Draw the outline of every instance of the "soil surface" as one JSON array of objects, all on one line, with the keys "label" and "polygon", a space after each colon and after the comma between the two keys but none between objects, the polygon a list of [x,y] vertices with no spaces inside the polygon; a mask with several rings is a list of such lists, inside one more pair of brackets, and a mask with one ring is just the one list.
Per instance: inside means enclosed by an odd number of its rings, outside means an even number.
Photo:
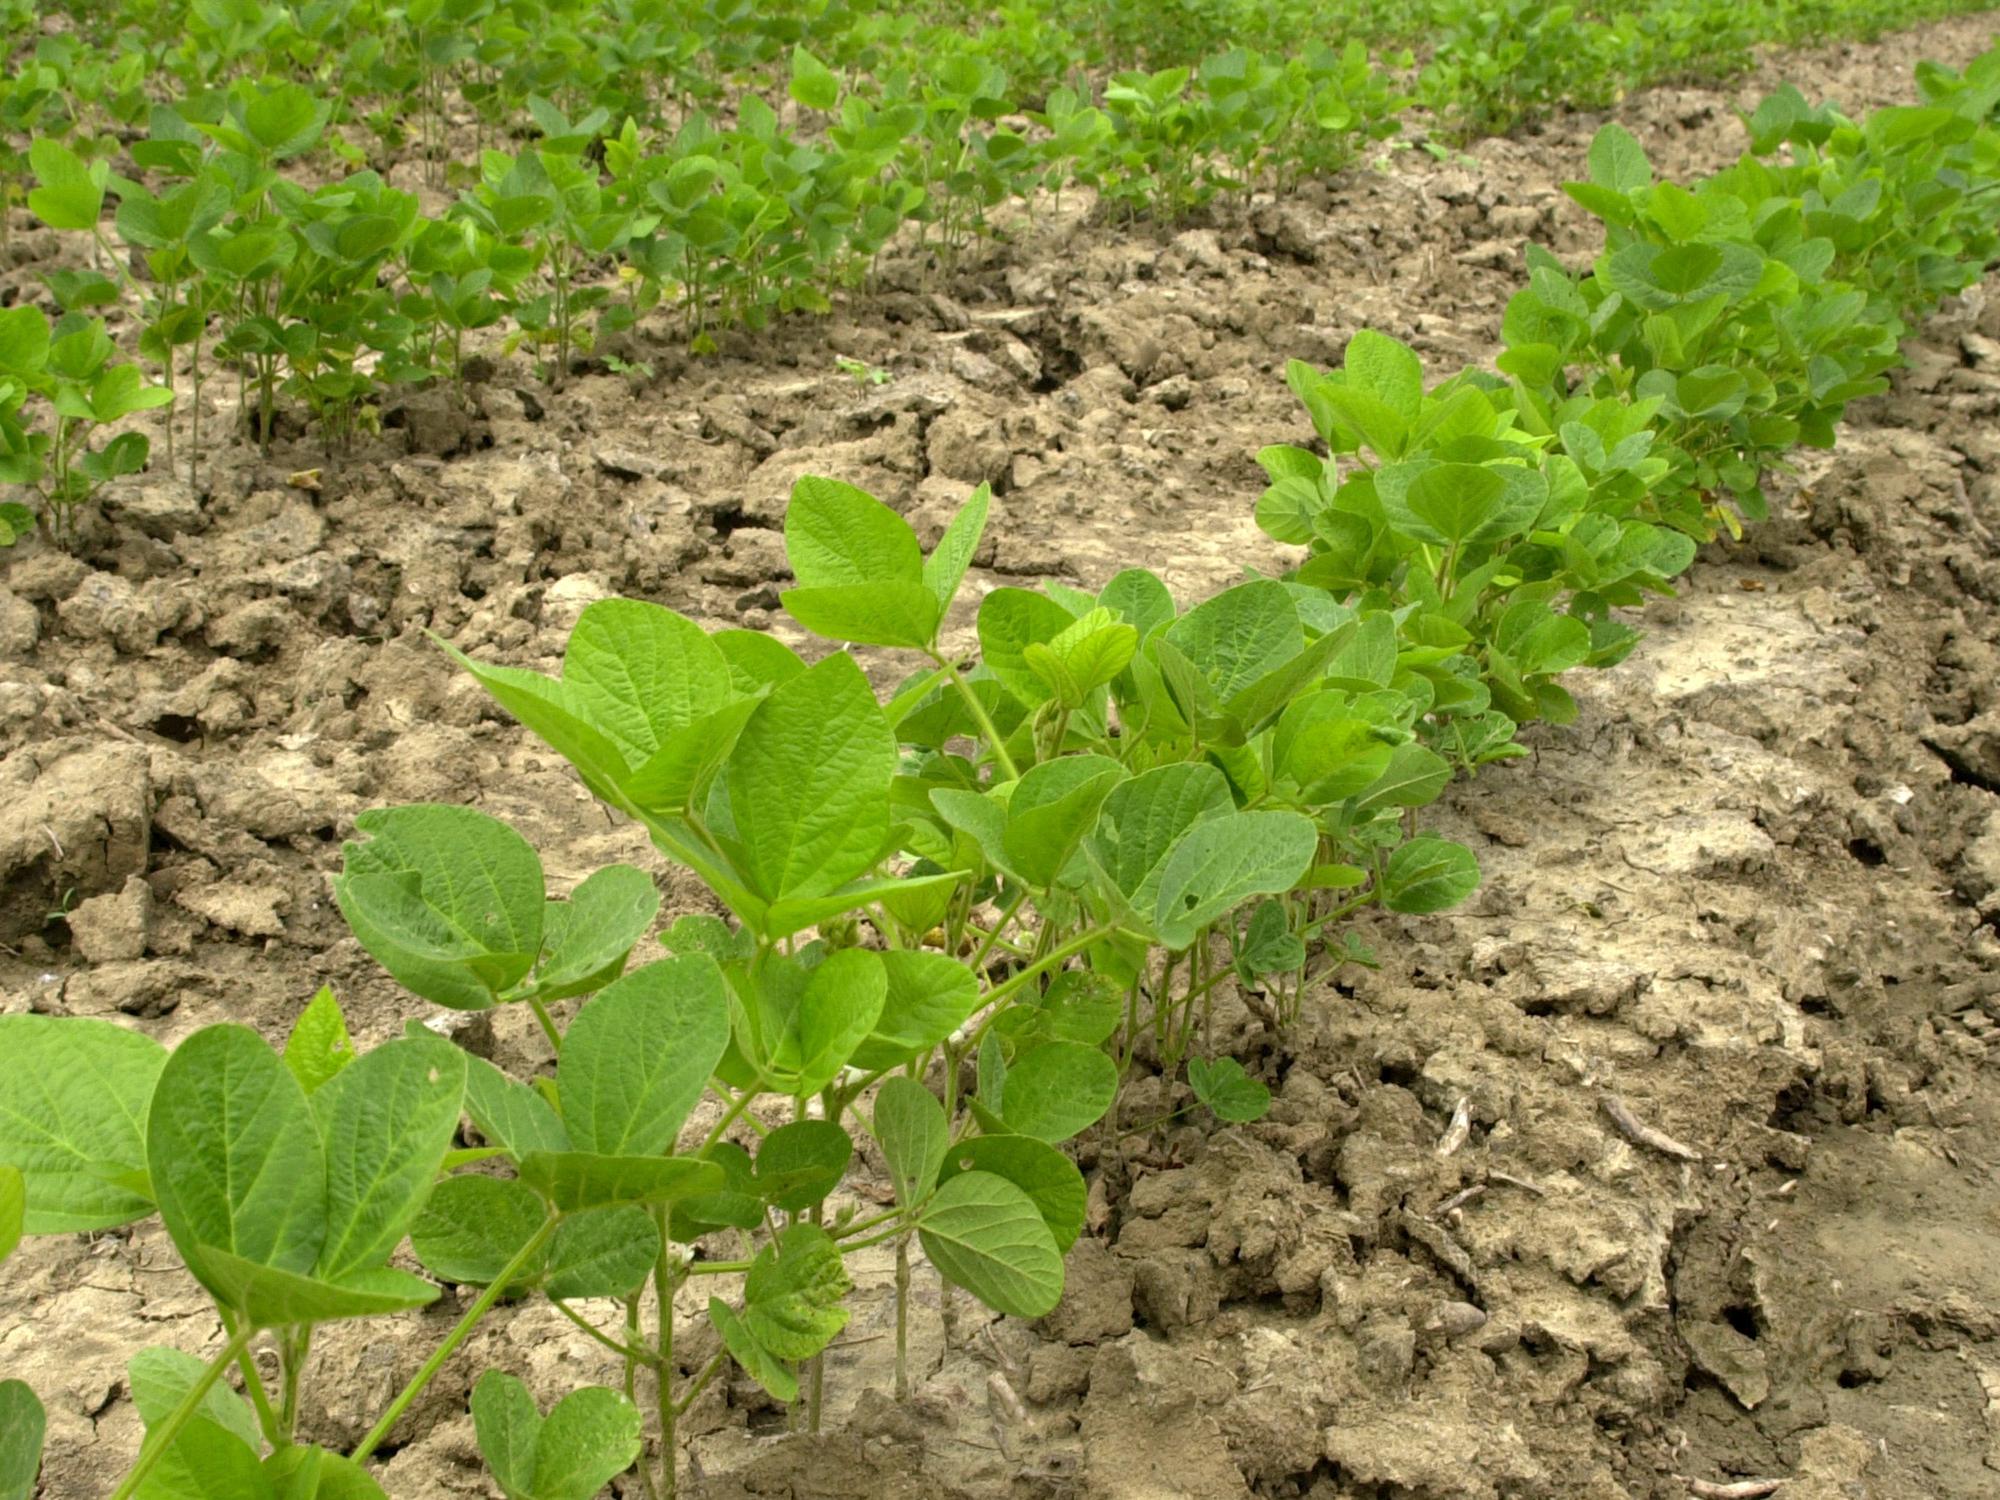
[{"label": "soil surface", "polygon": [[[1365,923],[1380,969],[1343,969],[1288,1039],[1226,1005],[1219,1038],[1274,1088],[1272,1116],[1246,1129],[1182,1129],[1084,1153],[1094,1209],[1060,1310],[1035,1326],[988,1318],[919,1270],[913,1400],[889,1402],[891,1265],[860,1263],[855,1319],[828,1359],[826,1435],[799,1437],[748,1383],[718,1384],[692,1414],[683,1490],[699,1497],[999,1497],[1667,1500],[1702,1482],[1786,1478],[1782,1500],[1989,1496],[2000,1491],[2000,315],[2000,311],[1992,280],[1926,327],[1892,393],[1856,409],[1836,452],[1805,456],[1771,523],[1704,556],[1623,666],[1576,682],[1580,722],[1528,735],[1534,757],[1455,787],[1435,821],[1479,853],[1486,883],[1463,911]],[[976,584],[1061,577],[1091,588],[1134,562],[1161,570],[1185,602],[1288,555],[1253,527],[1259,446],[1311,437],[1280,377],[1289,357],[1329,365],[1363,325],[1412,341],[1437,376],[1492,353],[1525,238],[1586,262],[1591,226],[1560,192],[1603,116],[1574,116],[1437,161],[1418,149],[1173,233],[1123,229],[1068,201],[949,273],[893,255],[871,296],[690,360],[666,330],[613,349],[653,373],[582,373],[552,395],[517,357],[480,360],[468,410],[435,392],[384,409],[380,431],[330,461],[307,435],[213,452],[196,491],[161,468],[121,490],[73,553],[27,544],[0,558],[0,1011],[125,1017],[170,1043],[204,1022],[244,1020],[277,1040],[319,984],[333,984],[364,1042],[390,1037],[417,1008],[348,937],[327,890],[354,813],[385,802],[463,801],[512,820],[538,845],[557,891],[614,858],[662,869],[669,917],[704,900],[424,640],[429,629],[486,658],[548,666],[586,603],[619,592],[800,641],[777,607],[786,493],[808,471],[861,483],[934,535],[977,482],[998,497]],[[129,1232],[28,1242],[0,1284],[0,1370],[34,1384],[50,1409],[44,1497],[100,1495],[138,1444],[123,1362],[150,1342],[212,1353],[216,1322],[156,1221]],[[1677,179],[1725,165],[1745,141],[1734,111],[1783,78],[1853,109],[1909,99],[1917,59],[1961,63],[1991,43],[1991,15],[1823,52],[1775,55],[1739,90],[1650,90],[1613,111]],[[465,1397],[488,1363],[520,1371],[543,1396],[615,1376],[609,1356],[541,1306],[496,1312],[404,1420],[381,1476],[398,1500],[497,1495],[477,1458]],[[457,1314],[451,1297],[420,1317],[321,1332],[305,1426],[313,1440],[351,1445]],[[461,1039],[517,1069],[549,1061],[530,1017],[511,1011],[473,1022]],[[77,252],[36,230],[0,272],[0,302],[45,296],[35,275]],[[690,1300],[680,1357],[698,1368],[710,1340]],[[229,431],[233,392],[214,381],[209,431]],[[1175,1104],[1155,1079],[1128,1119]]]}]

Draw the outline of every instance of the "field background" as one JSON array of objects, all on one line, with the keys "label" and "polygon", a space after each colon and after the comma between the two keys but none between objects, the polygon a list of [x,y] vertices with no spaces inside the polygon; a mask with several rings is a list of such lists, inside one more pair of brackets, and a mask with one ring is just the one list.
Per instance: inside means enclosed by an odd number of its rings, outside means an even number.
[{"label": "field background", "polygon": [[[1576,682],[1581,721],[1527,732],[1534,758],[1453,787],[1437,823],[1478,852],[1486,882],[1467,910],[1365,923],[1380,971],[1346,970],[1283,1050],[1240,1008],[1225,1015],[1233,1048],[1278,1095],[1267,1121],[1206,1135],[1190,1128],[1100,1174],[1063,1307],[1037,1326],[987,1320],[961,1297],[950,1343],[924,1276],[914,1404],[888,1403],[889,1261],[858,1265],[857,1317],[828,1357],[829,1436],[797,1439],[748,1382],[718,1383],[690,1416],[692,1493],[713,1497],[1311,1496],[1313,1500],[1680,1497],[1687,1479],[1796,1475],[1783,1500],[1991,1495],[2000,1481],[2000,818],[2000,303],[1989,280],[1929,324],[1891,394],[1863,404],[1743,545],[1710,547],[1623,666]],[[1289,557],[1253,526],[1257,447],[1311,436],[1280,376],[1288,357],[1330,365],[1362,326],[1405,338],[1437,369],[1490,357],[1527,237],[1580,264],[1596,249],[1562,192],[1603,118],[1623,121],[1676,181],[1732,161],[1745,140],[1734,114],[1783,79],[1852,110],[1909,99],[1915,61],[1960,65],[1992,43],[1994,15],[1943,20],[1873,42],[1773,54],[1726,90],[1668,86],[1442,154],[1373,152],[1354,171],[1167,227],[1123,224],[1077,193],[942,269],[892,246],[869,293],[760,332],[724,331],[712,356],[635,343],[651,373],[591,368],[552,393],[517,354],[478,361],[465,411],[439,390],[396,399],[338,463],[306,432],[217,447],[204,501],[163,475],[128,481],[72,551],[27,545],[0,556],[0,847],[16,938],[0,956],[0,1011],[135,1017],[166,1042],[225,1018],[280,1036],[317,986],[332,983],[362,1041],[396,1034],[410,1003],[346,933],[326,886],[357,810],[423,799],[469,803],[516,823],[561,884],[615,858],[658,861],[422,638],[426,628],[485,658],[546,667],[585,603],[623,593],[803,642],[777,607],[784,498],[800,473],[851,480],[909,516],[928,543],[975,483],[997,495],[977,584],[1056,577],[1094,590],[1122,566],[1155,567],[1185,600]],[[215,1323],[156,1220],[128,1234],[27,1243],[0,1284],[0,1362],[49,1404],[48,1497],[97,1494],[139,1439],[122,1364],[147,1342],[202,1352]],[[382,1481],[407,1500],[490,1493],[464,1410],[471,1373],[497,1362],[547,1392],[611,1376],[612,1360],[542,1307],[491,1317],[400,1429]],[[323,1330],[306,1436],[351,1445],[456,1313],[449,1298],[413,1324]],[[82,263],[76,239],[16,226],[0,302],[45,298],[38,273]],[[467,1042],[526,1071],[544,1058],[531,1017],[479,1018]],[[1640,1151],[1595,1108],[1607,1085],[1702,1160]],[[78,923],[16,921],[84,882],[126,894]],[[1471,1139],[1446,1157],[1437,1142],[1463,1100]],[[669,873],[669,914],[700,899]]]}]

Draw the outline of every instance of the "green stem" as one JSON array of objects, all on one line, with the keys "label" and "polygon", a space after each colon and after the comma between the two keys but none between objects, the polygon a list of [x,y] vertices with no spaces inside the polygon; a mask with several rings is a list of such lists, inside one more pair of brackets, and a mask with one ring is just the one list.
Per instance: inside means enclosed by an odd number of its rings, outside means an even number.
[{"label": "green stem", "polygon": [[1027,890],[1023,887],[1001,914],[992,931],[987,934],[967,966],[975,974],[982,973],[984,960],[1016,917],[1027,898]]},{"label": "green stem", "polygon": [[225,1369],[246,1350],[254,1331],[247,1326],[236,1331],[163,1423],[148,1432],[138,1460],[113,1493],[110,1500],[131,1500],[185,1425],[195,1415]]},{"label": "green stem", "polygon": [[1035,963],[1021,970],[986,992],[982,999],[982,1008],[1004,998],[1080,953],[1110,937],[1117,929],[1111,926],[1094,927],[1054,949]]},{"label": "green stem", "polygon": [[563,1299],[551,1297],[550,1302],[560,1313],[590,1337],[634,1365],[652,1368],[657,1365],[657,1356],[650,1352],[619,1340],[604,1332],[572,1308]]},{"label": "green stem", "polygon": [[654,1269],[658,1327],[658,1361],[656,1365],[656,1409],[661,1431],[661,1494],[665,1500],[673,1500],[678,1491],[677,1409],[670,1393],[674,1374],[674,1294],[678,1281],[673,1262],[674,1253],[668,1235],[667,1210],[661,1207],[654,1212],[660,1233],[660,1249]]},{"label": "green stem", "polygon": [[908,1233],[897,1239],[895,1281],[896,1313],[896,1331],[894,1381],[895,1399],[899,1402],[907,1401],[909,1394],[908,1363],[908,1303],[911,1277]]},{"label": "green stem", "polygon": [[954,664],[940,654],[934,653],[932,659],[943,669],[963,699],[998,763],[1009,780],[1017,780],[1021,773],[986,709]]},{"label": "green stem", "polygon": [[703,1155],[721,1139],[728,1129],[744,1112],[761,1087],[761,1078],[732,1102],[729,1109],[713,1128],[696,1155]]},{"label": "green stem", "polygon": [[352,1461],[361,1465],[388,1436],[404,1412],[441,1369],[511,1282],[539,1256],[560,1221],[552,1215],[486,1288],[394,1400],[351,1455]]},{"label": "green stem", "polygon": [[[290,1445],[290,1432],[282,1423],[279,1413],[272,1407],[268,1394],[258,1374],[246,1339],[236,1361],[256,1412],[260,1429],[273,1450]],[[233,1319],[225,1312],[223,1319],[225,1329],[233,1333]]]},{"label": "green stem", "polygon": [[559,1058],[562,1051],[563,1040],[546,1005],[538,997],[531,995],[527,999],[544,1033]]},{"label": "green stem", "polygon": [[677,1415],[685,1413],[726,1363],[728,1355],[725,1349],[716,1352],[700,1372],[692,1378],[680,1397],[674,1404]]}]

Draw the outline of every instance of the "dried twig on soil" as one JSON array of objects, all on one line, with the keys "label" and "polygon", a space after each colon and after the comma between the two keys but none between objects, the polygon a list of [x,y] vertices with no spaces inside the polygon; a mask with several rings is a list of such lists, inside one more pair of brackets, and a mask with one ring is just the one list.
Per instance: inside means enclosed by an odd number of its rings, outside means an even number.
[{"label": "dried twig on soil", "polygon": [[1546,1190],[1534,1182],[1503,1171],[1488,1169],[1487,1176],[1489,1182],[1507,1185],[1523,1190],[1536,1197],[1546,1197]]},{"label": "dried twig on soil", "polygon": [[1691,1495],[1700,1500],[1757,1500],[1775,1493],[1787,1482],[1782,1479],[1762,1479],[1723,1483],[1691,1479],[1686,1481]]},{"label": "dried twig on soil", "polygon": [[1437,1144],[1437,1155],[1442,1158],[1451,1156],[1461,1148],[1469,1137],[1470,1125],[1469,1100],[1462,1096],[1457,1102],[1450,1123]]},{"label": "dried twig on soil", "polygon": [[1457,1210],[1484,1193],[1486,1186],[1482,1183],[1476,1183],[1461,1190],[1439,1204],[1430,1211],[1429,1217],[1442,1222]]},{"label": "dried twig on soil", "polygon": [[1640,1121],[1623,1099],[1615,1095],[1600,1095],[1600,1104],[1605,1114],[1625,1137],[1634,1143],[1675,1158],[1691,1162],[1703,1160],[1700,1153],[1663,1132]]},{"label": "dried twig on soil", "polygon": [[1442,1226],[1412,1213],[1402,1212],[1397,1215],[1397,1225],[1407,1236],[1427,1249],[1439,1264],[1473,1292],[1479,1292],[1479,1276],[1470,1255]]}]

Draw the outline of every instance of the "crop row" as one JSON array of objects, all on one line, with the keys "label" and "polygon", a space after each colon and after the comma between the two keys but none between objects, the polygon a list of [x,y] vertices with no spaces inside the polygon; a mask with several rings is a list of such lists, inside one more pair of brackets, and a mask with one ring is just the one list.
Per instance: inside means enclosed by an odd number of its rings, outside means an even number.
[{"label": "crop row", "polygon": [[[1362,331],[1336,371],[1290,370],[1325,449],[1268,448],[1259,522],[1308,556],[1288,578],[1249,580],[1185,610],[1155,575],[1130,569],[1099,590],[995,588],[978,603],[976,659],[948,647],[943,630],[986,522],[988,497],[976,491],[929,555],[895,512],[837,480],[802,479],[785,521],[790,616],[824,641],[906,652],[911,670],[884,696],[843,649],[809,663],[767,634],[704,628],[656,604],[610,599],[581,614],[555,676],[452,656],[731,914],[682,916],[659,938],[671,956],[628,963],[655,927],[661,897],[647,872],[617,864],[550,900],[536,851],[505,824],[469,809],[429,804],[364,813],[333,889],[354,936],[411,995],[452,1010],[528,1006],[554,1057],[553,1071],[518,1080],[412,1023],[408,1036],[358,1053],[330,993],[303,1012],[281,1051],[238,1025],[204,1027],[174,1050],[99,1020],[0,1017],[0,1238],[103,1229],[156,1214],[216,1307],[225,1342],[212,1360],[149,1349],[130,1370],[148,1437],[115,1500],[228,1474],[244,1496],[379,1496],[363,1465],[497,1299],[539,1295],[624,1365],[623,1385],[571,1391],[546,1416],[512,1373],[487,1371],[470,1398],[481,1450],[509,1496],[583,1500],[635,1463],[648,1495],[674,1493],[677,1419],[731,1367],[816,1424],[823,1351],[847,1323],[848,1256],[879,1244],[896,1255],[900,1395],[914,1242],[947,1284],[1010,1316],[1048,1313],[1086,1215],[1086,1184],[1060,1143],[1101,1128],[1107,1149],[1162,1122],[1126,1118],[1124,1084],[1156,1071],[1183,1112],[1254,1121],[1270,1096],[1238,1059],[1210,1056],[1209,1012],[1224,985],[1280,1034],[1330,967],[1369,957],[1348,926],[1359,910],[1442,912],[1476,887],[1472,853],[1411,824],[1456,776],[1516,754],[1519,723],[1574,714],[1563,673],[1620,659],[1638,637],[1613,611],[1669,589],[1703,538],[1764,513],[1763,481],[1799,444],[1828,445],[1847,402],[1883,389],[1908,321],[1978,278],[2000,250],[2000,51],[1959,74],[1921,69],[1922,103],[1851,122],[1784,89],[1757,109],[1750,155],[1692,187],[1659,180],[1631,135],[1606,126],[1570,194],[1605,225],[1606,250],[1581,277],[1538,252],[1507,313],[1499,366],[1431,382],[1408,347]],[[462,1315],[349,1456],[294,1442],[313,1327],[431,1302],[441,1281],[472,1289]],[[31,1490],[41,1409],[18,1381],[0,1387],[0,1500]],[[876,1145],[895,1195],[879,1212],[839,1201],[860,1134]],[[698,1331],[676,1326],[680,1292],[714,1286]],[[249,1355],[266,1336],[278,1357],[275,1391]],[[405,1241],[430,1280],[389,1264]]]},{"label": "crop row", "polygon": [[[1335,170],[1396,131],[1413,101],[1469,132],[1499,128],[1560,100],[1599,102],[1648,77],[1715,68],[1777,18],[1767,7],[1703,3],[1617,11],[1602,19],[1519,0],[1492,9],[1456,0],[1405,17],[1437,22],[1433,61],[1411,75],[1408,55],[1372,57],[1362,39],[1261,52],[1236,45],[1154,71],[1119,71],[1098,94],[1086,67],[1109,57],[1177,57],[1244,6],[1181,4],[1142,42],[1136,9],[1105,2],[1064,27],[1033,6],[1006,7],[969,34],[915,8],[884,16],[833,5],[530,4],[525,0],[425,0],[406,6],[129,3],[78,8],[76,31],[43,38],[0,88],[0,210],[20,196],[45,225],[91,236],[107,270],[51,273],[59,316],[15,308],[0,328],[0,478],[39,501],[0,503],[0,546],[41,524],[58,536],[104,484],[149,462],[145,435],[92,436],[188,392],[188,472],[199,478],[203,384],[219,370],[236,378],[246,425],[267,442],[281,399],[309,410],[329,444],[340,442],[390,388],[459,377],[469,335],[538,351],[558,383],[578,353],[660,311],[700,350],[713,347],[713,329],[828,306],[837,289],[866,281],[884,247],[902,237],[950,262],[1009,205],[1039,206],[1075,184],[1126,214],[1173,218],[1223,195]],[[427,171],[458,193],[435,217],[384,173],[410,143],[411,115]],[[121,360],[97,313],[125,302],[141,317],[137,366]],[[457,161],[447,124],[457,110],[475,120],[479,139],[512,144],[525,111],[529,140]],[[1814,9],[1826,29],[1866,28],[1897,7],[1856,0]],[[156,97],[160,78],[180,83],[173,103]]]}]

